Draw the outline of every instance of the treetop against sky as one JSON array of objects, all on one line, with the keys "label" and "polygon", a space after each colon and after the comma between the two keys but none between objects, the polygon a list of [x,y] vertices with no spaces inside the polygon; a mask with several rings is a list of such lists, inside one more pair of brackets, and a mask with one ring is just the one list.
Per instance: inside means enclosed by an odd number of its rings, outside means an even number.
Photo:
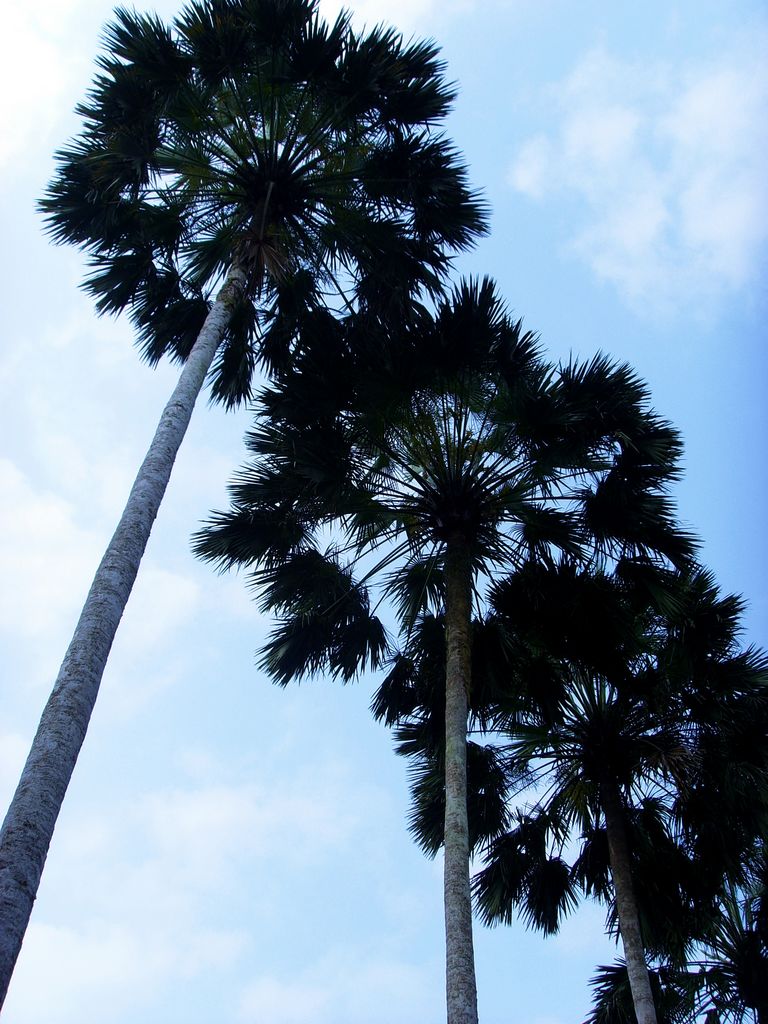
[{"label": "treetop against sky", "polygon": [[[83,1020],[85,991],[90,1013],[104,1022],[149,1019],[287,1024],[441,1020],[432,993],[441,990],[440,868],[425,861],[406,833],[407,784],[387,731],[369,720],[370,684],[338,688],[317,680],[283,692],[271,687],[255,668],[253,654],[270,629],[236,577],[216,577],[191,557],[188,540],[211,508],[224,507],[226,480],[240,460],[248,415],[198,409],[120,633],[57,836],[5,1014],[11,1024]],[[682,431],[686,477],[677,490],[683,518],[704,540],[703,558],[725,589],[747,597],[747,639],[765,644],[766,605],[764,344],[766,195],[761,159],[766,140],[765,12],[759,3],[661,3],[639,8],[517,2],[421,3],[358,7],[356,22],[385,20],[438,42],[459,91],[449,130],[491,206],[491,234],[458,269],[497,278],[501,295],[555,358],[588,357],[599,349],[630,362],[651,387],[654,406]],[[0,619],[5,657],[0,774],[9,796],[82,598],[177,371],[163,364],[152,372],[137,361],[128,322],[94,318],[91,300],[77,289],[85,271],[80,257],[46,242],[34,206],[53,170],[52,152],[78,129],[72,111],[90,82],[106,10],[96,2],[49,2],[9,12],[6,61],[0,164],[5,199],[3,273],[5,327],[0,369],[4,383]],[[551,941],[513,929],[476,929],[480,1015],[485,1024],[562,1024],[586,1016],[593,966],[614,958],[600,909],[587,907]],[[171,19],[178,6],[164,2],[156,10]],[[540,977],[558,979],[542,995]]]}]

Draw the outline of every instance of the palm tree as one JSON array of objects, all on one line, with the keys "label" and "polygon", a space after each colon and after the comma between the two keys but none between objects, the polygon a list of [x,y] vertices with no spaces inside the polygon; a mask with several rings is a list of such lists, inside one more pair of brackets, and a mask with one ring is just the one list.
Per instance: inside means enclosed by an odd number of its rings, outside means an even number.
[{"label": "palm tree", "polygon": [[[694,976],[674,969],[658,968],[649,970],[649,977],[659,1024],[694,1024],[701,1019],[701,1008]],[[632,995],[625,962],[620,960],[613,964],[600,966],[590,982],[593,995],[593,1007],[584,1024],[637,1024]],[[707,1013],[703,1024],[720,1024],[717,1014],[712,1017]]]},{"label": "palm tree", "polygon": [[[646,391],[626,366],[614,366],[604,358],[557,369],[544,361],[531,334],[509,319],[489,282],[462,285],[431,317],[425,310],[403,340],[384,339],[367,360],[354,358],[360,324],[353,316],[337,326],[336,359],[313,358],[311,339],[303,337],[306,355],[264,399],[259,420],[246,441],[255,458],[235,479],[230,512],[216,514],[196,540],[197,553],[223,567],[249,565],[264,607],[282,616],[264,650],[262,665],[279,683],[324,669],[348,681],[367,664],[380,665],[388,647],[382,621],[371,611],[369,583],[377,580],[406,630],[430,607],[445,616],[444,755],[445,805],[444,825],[447,1007],[449,1024],[475,1024],[477,1017],[471,910],[467,808],[467,723],[471,686],[471,609],[491,575],[533,552],[582,551],[587,519],[601,547],[656,543],[662,532],[643,521],[643,508],[621,538],[611,533],[615,501],[637,477],[652,475],[658,510],[666,515],[664,491],[678,448],[677,435],[648,410]],[[689,539],[671,530],[664,536],[669,555],[687,558]]]},{"label": "palm tree", "polygon": [[[768,930],[766,926],[766,869],[765,852],[761,851],[745,885],[739,888],[726,881],[704,931],[697,939],[694,952],[683,966],[665,962],[650,974],[657,1006],[662,1007],[661,1024],[694,1024],[704,1013],[706,1022],[714,1024],[764,1024],[768,1019]],[[593,1009],[586,1024],[633,1024],[633,1011],[625,964],[619,963],[610,966],[601,966],[592,981]]]},{"label": "palm tree", "polygon": [[[371,710],[375,718],[396,729],[396,751],[409,759],[412,802],[409,825],[414,838],[428,856],[435,857],[443,847],[445,818],[445,720],[446,660],[444,615],[425,613],[420,615],[405,635],[403,649],[390,656],[388,670],[372,699]],[[467,741],[467,817],[470,854],[480,850],[509,828],[508,782],[500,750],[495,744]],[[471,687],[469,695],[468,735],[485,734],[491,721],[493,696],[504,686],[504,675],[508,667],[507,637],[493,622],[473,618],[471,637]]]},{"label": "palm tree", "polygon": [[724,887],[714,924],[702,945],[706,958],[696,966],[699,970],[697,978],[702,978],[708,1005],[714,1009],[721,1021],[738,1024],[751,1018],[759,1024],[768,1024],[768,860],[764,847],[758,858],[755,871],[741,890],[729,884]]},{"label": "palm tree", "polygon": [[[561,917],[576,907],[580,881],[606,895],[605,868],[594,878],[598,834],[584,805],[590,797],[577,768],[572,779],[567,773],[567,741],[580,752],[579,729],[583,728],[598,749],[593,758],[610,772],[614,747],[632,762],[629,705],[615,706],[614,729],[620,722],[625,731],[611,744],[609,726],[598,738],[600,716],[611,704],[604,689],[592,690],[590,677],[579,679],[573,669],[567,672],[556,662],[567,652],[614,666],[638,645],[635,633],[626,627],[633,622],[609,578],[593,573],[575,575],[576,568],[571,560],[556,566],[531,563],[495,588],[496,618],[485,619],[484,631],[506,631],[505,643],[495,654],[491,686],[487,677],[476,707],[476,721],[491,740],[497,730],[509,729],[514,735],[511,746],[502,736],[484,749],[484,760],[495,765],[496,776],[480,778],[470,790],[469,812],[478,817],[482,809],[509,800],[536,781],[539,773],[554,792],[551,799],[510,815],[512,823],[501,829],[505,810],[481,818],[485,830],[475,829],[479,842],[490,848],[489,865],[475,878],[475,892],[482,917],[488,922],[511,921],[517,908],[528,924],[548,933],[557,932]],[[433,853],[440,841],[434,834],[435,805],[441,796],[436,785],[435,745],[430,739],[427,726],[435,712],[424,699],[423,685],[418,698],[411,694],[410,707],[388,677],[378,696],[378,709],[387,707],[389,719],[399,720],[399,752],[411,756],[414,805],[412,828],[421,844]],[[575,820],[592,831],[591,849],[582,856],[578,873],[564,860],[563,852]],[[652,737],[634,736],[635,747],[646,742],[656,758],[663,754],[662,731],[654,724]],[[526,706],[525,681],[533,680],[537,702],[534,714],[520,712]],[[626,902],[619,908],[623,936],[639,922],[637,913],[628,919]],[[541,615],[541,596],[532,587],[547,592],[550,615]],[[417,685],[425,673],[422,663],[408,681]],[[626,860],[628,822],[621,822]],[[556,782],[549,778],[550,761],[555,761]],[[616,835],[616,820],[611,819],[610,839]],[[610,860],[614,871],[617,863],[614,844]],[[598,600],[604,605],[601,616],[595,614]],[[566,726],[577,735],[566,739]],[[602,646],[595,646],[599,629]],[[554,739],[553,722],[560,729]],[[642,823],[647,834],[649,820]]]},{"label": "palm tree", "polygon": [[[646,964],[636,886],[633,879],[628,803],[633,799],[640,802],[644,788],[676,771],[676,763],[687,754],[677,734],[653,715],[649,715],[641,702],[629,700],[603,680],[582,676],[572,681],[570,692],[561,703],[562,718],[555,726],[522,728],[513,742],[512,760],[520,759],[526,768],[533,757],[552,775],[555,792],[547,807],[547,816],[556,820],[561,842],[574,823],[586,835],[599,829],[602,815],[618,924],[625,955],[638,1024],[656,1024],[656,1015]],[[500,842],[493,852],[492,861],[503,850]]]},{"label": "palm tree", "polygon": [[[768,802],[765,753],[756,740],[765,731],[767,658],[758,651],[737,649],[739,601],[719,597],[710,575],[702,570],[661,580],[647,565],[618,564],[619,581],[571,577],[570,571],[536,570],[505,581],[495,591],[495,610],[528,643],[563,661],[566,671],[559,694],[512,711],[505,726],[511,737],[507,750],[508,786],[538,782],[545,792],[511,832],[492,841],[488,865],[475,880],[481,912],[487,921],[509,920],[516,905],[545,930],[555,930],[561,913],[572,906],[574,882],[586,892],[610,900],[625,952],[626,970],[637,1024],[653,1024],[657,1019],[646,954],[650,950],[678,964],[707,925],[709,908],[725,873],[737,874],[747,851],[765,827]],[[582,851],[573,869],[543,875],[553,853],[575,838],[574,831],[581,832]],[[601,990],[601,1007],[618,1005]],[[541,905],[554,911],[549,916],[531,911]]]},{"label": "palm tree", "polygon": [[185,364],[91,588],[0,836],[0,1002],[4,997],[29,918],[58,813],[82,743],[111,646],[196,399],[210,370],[213,398],[230,407],[248,398],[258,358],[273,368],[289,360],[294,339],[287,327],[299,312],[315,309],[329,290],[337,301],[379,311],[370,281],[395,297],[437,288],[451,250],[464,249],[484,226],[483,208],[467,187],[464,171],[438,129],[453,99],[433,44],[405,43],[395,31],[380,29],[358,36],[344,14],[329,28],[317,15],[317,0],[195,0],[169,29],[156,17],[119,10],[106,32],[99,74],[82,106],[83,133],[58,154],[59,168],[41,205],[54,241],[76,244],[90,255],[92,271],[85,284],[101,313],[130,309],[144,356],[154,364],[165,354]]}]

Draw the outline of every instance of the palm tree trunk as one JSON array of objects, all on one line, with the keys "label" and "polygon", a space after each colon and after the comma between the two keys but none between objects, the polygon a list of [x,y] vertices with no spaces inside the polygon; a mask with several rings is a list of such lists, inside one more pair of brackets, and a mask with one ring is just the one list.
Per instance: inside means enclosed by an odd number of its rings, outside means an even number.
[{"label": "palm tree trunk", "polygon": [[615,895],[618,921],[625,957],[637,1024],[658,1024],[643,945],[631,871],[631,865],[624,824],[623,809],[618,789],[614,784],[609,783],[602,786],[601,791],[603,810],[605,815],[610,865]]},{"label": "palm tree trunk", "polygon": [[107,658],[130,593],[179,448],[185,434],[198,395],[230,319],[232,308],[242,292],[245,279],[243,272],[234,267],[216,299],[160,419],[154,438],[135,480],[121,518],[97,570],[54,687],[45,708],[22,775],[0,832],[0,1002],[2,1006],[30,917],[53,831],[93,710]]},{"label": "palm tree trunk", "polygon": [[467,772],[466,763],[468,696],[471,678],[471,624],[472,578],[469,550],[460,539],[447,543],[445,571],[446,591],[446,735],[445,758],[444,899],[446,942],[446,983],[448,1024],[477,1024],[477,998],[472,931],[472,915],[469,870],[469,843],[467,809]]}]

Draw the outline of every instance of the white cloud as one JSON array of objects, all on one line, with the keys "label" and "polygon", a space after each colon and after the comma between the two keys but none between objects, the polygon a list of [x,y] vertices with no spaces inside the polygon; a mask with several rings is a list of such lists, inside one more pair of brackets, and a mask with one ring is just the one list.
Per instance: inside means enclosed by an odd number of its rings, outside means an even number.
[{"label": "white cloud", "polygon": [[321,0],[320,9],[324,17],[330,21],[334,19],[342,9],[352,12],[354,26],[371,28],[375,25],[382,24],[395,27],[407,36],[412,32],[428,32],[430,36],[437,34],[436,21],[445,21],[459,13],[465,13],[477,6],[475,0],[355,0],[348,2],[341,0]]},{"label": "white cloud", "polygon": [[556,150],[552,142],[545,135],[538,135],[529,139],[522,145],[514,162],[509,169],[507,177],[508,182],[514,189],[535,199],[542,199],[549,190],[558,184],[556,174]]},{"label": "white cloud", "polygon": [[240,955],[245,941],[242,933],[202,928],[172,936],[149,927],[143,930],[94,922],[78,928],[32,923],[26,936],[23,955],[20,959],[7,1000],[4,1015],[9,1024],[42,1024],[51,1020],[61,1024],[79,1024],[95,1012],[101,1024],[123,1018],[126,1013],[152,1001],[160,987],[177,986],[198,973],[220,971]]},{"label": "white cloud", "polygon": [[316,766],[311,775],[293,775],[289,782],[269,785],[250,783],[231,785],[220,783],[158,791],[145,798],[136,809],[138,827],[148,835],[153,849],[173,867],[179,877],[196,878],[195,885],[210,884],[222,877],[222,867],[241,861],[273,857],[278,849],[283,863],[303,864],[321,859],[331,851],[341,850],[355,827],[355,814],[342,808],[353,802],[344,793],[349,781],[331,765]]},{"label": "white cloud", "polygon": [[190,577],[159,568],[151,563],[142,566],[131,594],[131,599],[120,627],[120,650],[133,660],[144,657],[157,648],[167,646],[171,636],[191,619],[197,608],[201,597],[201,589],[198,583]]},{"label": "white cloud", "polygon": [[2,628],[31,641],[56,630],[62,619],[69,619],[84,596],[84,588],[98,556],[98,537],[76,525],[72,505],[54,493],[33,487],[25,475],[8,459],[0,459],[0,493],[4,494],[0,508],[0,577],[5,582],[0,591],[0,624]]},{"label": "white cloud", "polygon": [[194,624],[201,602],[201,586],[191,577],[159,568],[148,559],[142,564],[116,637],[105,674],[105,687],[100,699],[99,712],[111,720],[136,716],[167,690],[177,685],[190,670],[194,649],[178,643],[184,628]]},{"label": "white cloud", "polygon": [[[230,982],[209,977],[235,968],[256,934],[267,937],[281,906],[269,892],[260,892],[264,877],[281,876],[285,885],[322,863],[333,871],[347,848],[360,849],[360,821],[345,809],[346,801],[367,807],[372,795],[355,792],[350,770],[333,763],[318,763],[283,780],[281,772],[274,781],[242,782],[243,764],[235,782],[179,785],[100,803],[98,813],[69,808],[61,820],[35,915],[24,944],[4,1016],[12,1024],[74,1024],[88,1018],[88,1007],[98,1007],[99,1021],[121,1020],[144,1005],[161,1005],[163,996],[189,979],[201,986],[223,987]],[[0,772],[7,759],[14,770],[24,743],[14,736],[0,740]],[[257,920],[249,919],[247,932],[238,913],[239,903],[250,901],[252,885],[259,890]],[[363,1007],[362,981],[346,983]],[[210,754],[207,758],[210,775],[224,770]],[[270,983],[261,978],[263,999],[269,1000]],[[333,982],[340,986],[344,978],[339,969]],[[268,1024],[291,1018],[267,1017]]]},{"label": "white cloud", "polygon": [[404,962],[379,949],[338,949],[318,958],[316,963],[284,980],[266,976],[256,979],[245,987],[241,999],[238,1020],[244,1024],[360,1024],[384,1024],[393,1020],[426,1022],[439,1019],[443,1011],[435,1006],[435,991],[441,988],[434,965],[424,967]]},{"label": "white cloud", "polygon": [[[49,689],[109,536],[108,529],[86,529],[80,524],[89,517],[85,509],[45,487],[35,486],[9,459],[0,459],[0,580],[0,631],[14,638],[18,661],[16,672],[29,687]],[[123,718],[136,713],[162,690],[176,683],[188,656],[184,648],[155,665],[152,657],[159,651],[171,650],[173,638],[194,618],[201,604],[202,586],[191,576],[159,567],[148,557],[142,566],[117,636],[109,667],[109,688],[102,703],[107,713]]]},{"label": "white cloud", "polygon": [[247,1024],[308,1024],[321,1021],[329,1007],[332,995],[327,982],[302,980],[282,982],[270,977],[264,977],[250,984],[243,994],[239,1010],[239,1019]]},{"label": "white cloud", "polygon": [[16,463],[80,509],[83,521],[92,523],[101,519],[107,529],[112,528],[124,505],[131,484],[154,431],[156,422],[179,371],[164,364],[153,371],[146,368],[137,372],[138,356],[132,348],[130,326],[122,320],[95,319],[89,303],[75,288],[82,270],[79,259],[72,253],[55,269],[71,281],[71,288],[65,288],[61,303],[57,297],[41,305],[37,315],[24,318],[9,328],[7,342],[0,355],[0,384],[7,394],[2,417],[15,428],[10,432],[8,449]]},{"label": "white cloud", "polygon": [[565,128],[563,135],[564,154],[569,166],[577,167],[585,183],[589,182],[594,173],[609,172],[616,164],[625,164],[635,156],[641,119],[637,113],[626,106],[607,102],[603,105],[575,111]]},{"label": "white cloud", "polygon": [[761,253],[768,237],[768,190],[763,165],[768,139],[768,72],[758,39],[707,64],[685,67],[622,63],[600,50],[588,54],[565,81],[552,88],[550,95],[558,127],[525,140],[509,170],[508,179],[514,189],[538,201],[562,194],[576,199],[583,211],[567,242],[568,248],[637,307],[671,311],[713,301],[726,292],[749,284],[759,273]]},{"label": "white cloud", "polygon": [[18,153],[37,142],[48,133],[53,122],[56,96],[68,79],[70,70],[67,52],[60,47],[60,36],[65,6],[56,3],[29,5],[12,4],[4,13],[4,36],[7,41],[3,49],[3,59],[0,63],[0,88],[5,99],[0,108],[0,165],[9,164]]},{"label": "white cloud", "polygon": [[[381,843],[381,814],[389,799],[379,787],[359,780],[356,766],[330,756],[287,768],[265,736],[258,757],[224,759],[205,748],[180,749],[177,760],[205,773],[205,779],[145,789],[135,796],[133,779],[126,788],[104,781],[113,799],[104,801],[103,788],[85,809],[74,791],[60,822],[40,895],[5,1012],[10,1024],[79,1024],[96,1007],[100,1022],[141,1018],[144,1008],[181,1004],[176,994],[186,983],[202,994],[219,993],[219,1022],[262,1020],[266,1023],[377,1024],[385,1020],[424,1021],[440,979],[439,956],[427,969],[408,964],[407,941],[373,877],[360,898],[349,865],[350,851],[371,870],[383,869],[370,850]],[[386,938],[380,947],[361,951],[324,942],[327,913],[343,914],[343,893],[349,898],[348,914],[376,913]],[[292,930],[298,920],[303,936],[317,935],[316,951],[292,974],[289,968]],[[14,736],[0,742],[0,764],[18,761],[23,743]],[[89,766],[92,779],[103,762],[97,758]],[[137,772],[129,757],[125,765],[130,777]],[[349,922],[349,936],[359,928],[358,920]],[[200,1007],[194,1020],[209,1019]]]}]

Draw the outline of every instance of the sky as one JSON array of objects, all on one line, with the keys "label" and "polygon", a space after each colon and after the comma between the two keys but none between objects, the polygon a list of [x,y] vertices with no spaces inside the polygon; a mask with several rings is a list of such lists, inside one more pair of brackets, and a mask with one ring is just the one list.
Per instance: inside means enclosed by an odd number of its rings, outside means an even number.
[{"label": "sky", "polygon": [[[226,479],[242,460],[247,411],[229,415],[200,401],[103,680],[103,688],[62,813],[5,1011],[6,1024],[152,1024],[436,1024],[444,1019],[441,865],[425,859],[406,834],[407,779],[385,728],[372,722],[368,707],[375,680],[344,686],[321,679],[279,690],[257,672],[254,655],[269,628],[237,576],[217,576],[190,554],[190,536],[212,508],[224,508]],[[768,149],[768,10],[748,0],[606,4],[597,0],[367,0],[352,7],[357,25],[386,20],[406,33],[437,40],[460,92],[447,128],[492,208],[491,235],[457,265],[457,273],[494,276],[509,305],[555,359],[604,351],[631,363],[649,384],[657,410],[677,425],[685,441],[685,478],[676,491],[681,517],[703,539],[702,556],[725,590],[747,598],[745,642],[768,645],[768,544],[765,527],[768,358],[765,353],[768,198],[763,155]],[[85,271],[78,253],[49,245],[34,206],[52,172],[52,152],[78,129],[73,109],[88,87],[108,6],[88,0],[40,0],[6,11],[4,59],[0,66],[0,194],[2,198],[0,405],[0,789],[6,806],[92,576],[176,375],[171,365],[151,370],[139,361],[126,321],[97,319],[79,285]],[[614,956],[599,907],[584,904],[556,938],[545,940],[517,925],[476,931],[480,1017],[483,1024],[577,1024],[589,1009],[588,977]],[[170,19],[177,5],[165,0],[152,9]]]}]

